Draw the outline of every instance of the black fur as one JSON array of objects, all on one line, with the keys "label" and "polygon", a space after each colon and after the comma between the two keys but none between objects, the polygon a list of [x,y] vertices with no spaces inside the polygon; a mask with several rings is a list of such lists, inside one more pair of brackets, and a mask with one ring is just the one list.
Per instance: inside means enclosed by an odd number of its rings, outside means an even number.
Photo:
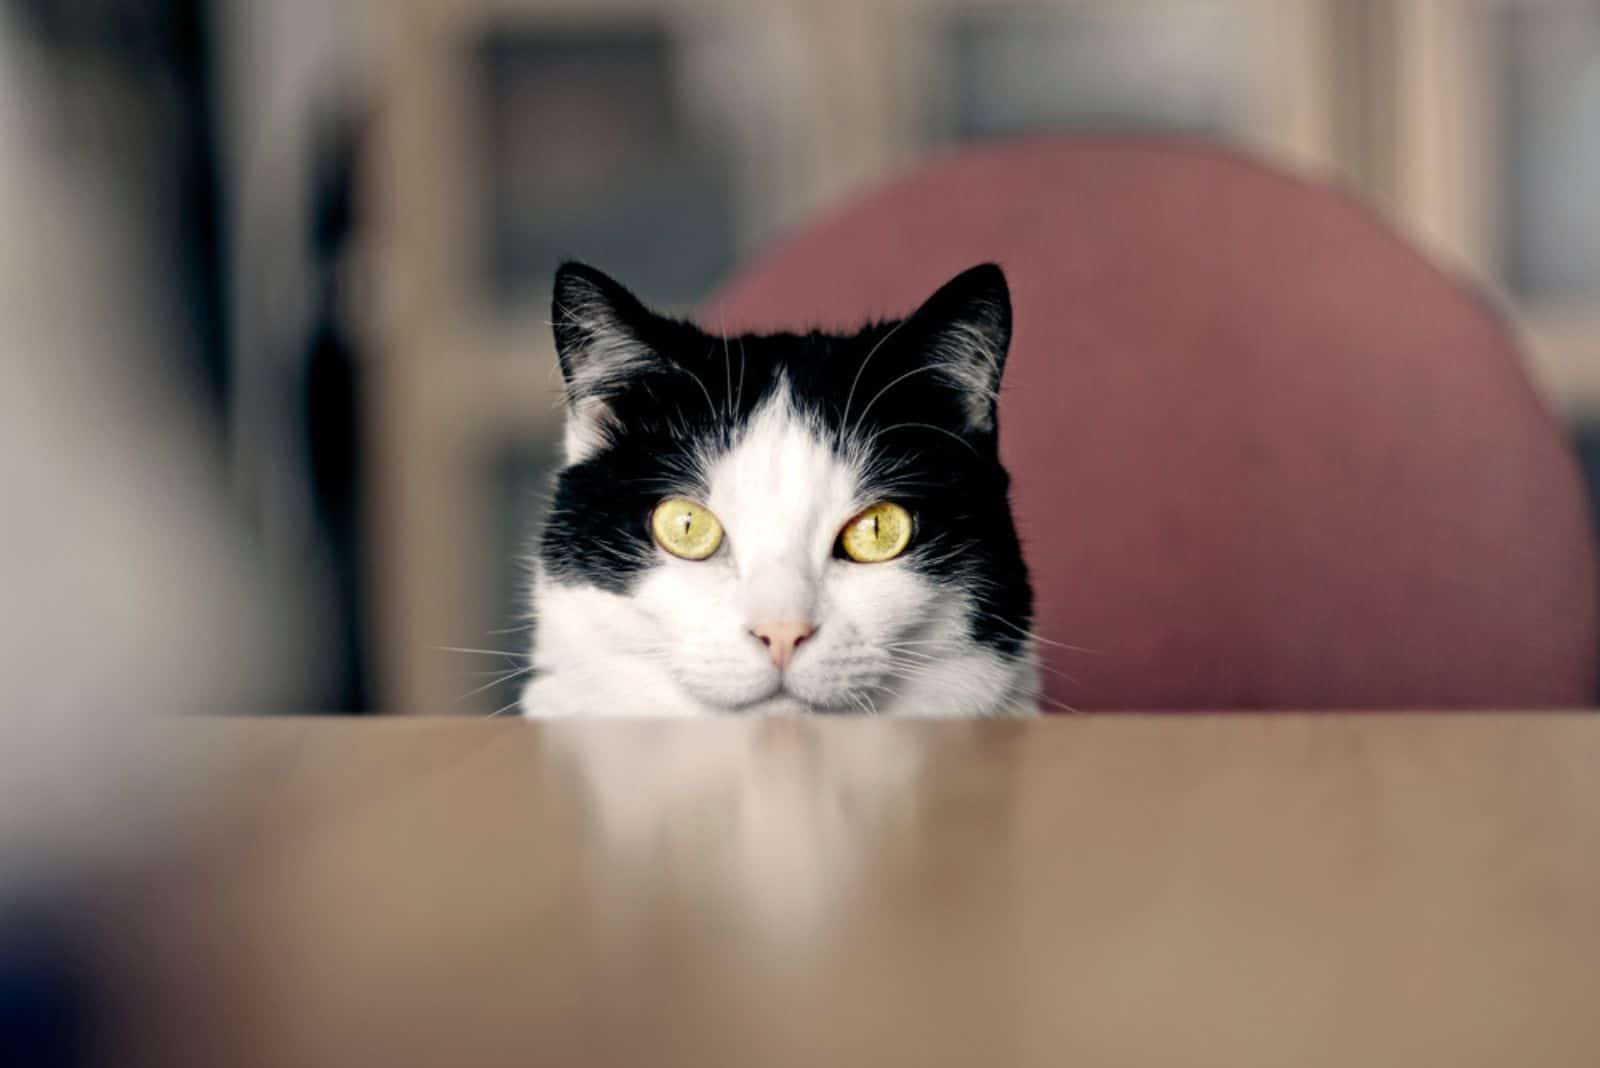
[{"label": "black fur", "polygon": [[[568,263],[556,275],[553,322],[563,373],[569,387],[569,419],[587,403],[605,405],[605,442],[594,454],[560,472],[539,556],[548,576],[561,583],[587,583],[620,594],[660,558],[648,531],[648,515],[666,495],[703,496],[695,455],[707,445],[726,448],[781,381],[788,381],[793,400],[843,440],[877,435],[870,450],[873,485],[881,498],[897,501],[913,513],[915,532],[905,560],[929,578],[971,598],[974,639],[1008,656],[1018,652],[1032,618],[1031,590],[1008,503],[1008,477],[999,460],[995,413],[974,425],[970,391],[928,365],[940,354],[951,354],[975,328],[1001,360],[988,369],[998,375],[1011,334],[1009,298],[1003,273],[993,264],[973,268],[950,282],[907,319],[872,324],[852,336],[813,333],[715,337],[688,323],[653,315],[612,279],[588,267]],[[574,393],[588,359],[606,359],[605,342],[623,339],[644,356],[626,377],[599,381],[588,394]]]}]

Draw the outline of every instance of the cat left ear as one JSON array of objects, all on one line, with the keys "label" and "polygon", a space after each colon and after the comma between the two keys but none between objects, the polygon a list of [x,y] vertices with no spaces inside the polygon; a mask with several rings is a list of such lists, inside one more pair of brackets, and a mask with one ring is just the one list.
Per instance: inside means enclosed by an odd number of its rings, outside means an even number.
[{"label": "cat left ear", "polygon": [[626,288],[599,271],[579,263],[566,262],[556,272],[552,302],[552,326],[565,389],[567,412],[565,443],[568,463],[577,462],[601,446],[614,419],[609,404],[638,375],[659,365],[658,359],[642,338],[641,331],[653,316]]},{"label": "cat left ear", "polygon": [[996,410],[1001,378],[1010,342],[1012,317],[1008,285],[999,265],[988,263],[968,269],[944,285],[911,316],[908,325],[917,323],[916,342],[945,379],[959,391],[969,433],[992,433],[996,426]]}]

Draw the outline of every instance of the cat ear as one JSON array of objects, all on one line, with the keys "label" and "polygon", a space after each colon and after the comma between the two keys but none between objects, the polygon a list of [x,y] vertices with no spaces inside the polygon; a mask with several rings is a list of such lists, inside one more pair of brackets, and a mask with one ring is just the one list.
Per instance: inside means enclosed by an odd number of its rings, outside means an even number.
[{"label": "cat ear", "polygon": [[555,276],[552,304],[552,327],[565,390],[567,413],[565,443],[568,463],[578,462],[602,445],[614,417],[609,403],[639,374],[660,365],[658,358],[642,338],[642,332],[653,316],[630,292],[605,274],[577,262],[562,263]]},{"label": "cat ear", "polygon": [[917,325],[913,335],[922,353],[959,392],[968,433],[992,433],[996,426],[996,409],[1001,378],[1010,342],[1012,317],[1009,291],[1004,274],[998,264],[988,263],[968,269],[945,284],[912,315],[907,325]]}]

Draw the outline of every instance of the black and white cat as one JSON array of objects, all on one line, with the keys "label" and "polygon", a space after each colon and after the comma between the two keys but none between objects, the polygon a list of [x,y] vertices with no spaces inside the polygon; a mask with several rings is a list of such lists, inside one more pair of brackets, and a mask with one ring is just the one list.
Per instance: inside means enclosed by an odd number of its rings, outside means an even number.
[{"label": "black and white cat", "polygon": [[1038,692],[1029,581],[1009,508],[1007,475],[999,460],[995,405],[1012,326],[1009,295],[1001,269],[987,264],[959,274],[904,320],[876,323],[849,337],[822,333],[721,337],[651,312],[616,282],[589,267],[567,263],[555,278],[553,325],[566,392],[565,465],[559,474],[535,569],[533,679],[521,697],[524,714],[542,716],[851,713],[961,716],[1033,714]]}]

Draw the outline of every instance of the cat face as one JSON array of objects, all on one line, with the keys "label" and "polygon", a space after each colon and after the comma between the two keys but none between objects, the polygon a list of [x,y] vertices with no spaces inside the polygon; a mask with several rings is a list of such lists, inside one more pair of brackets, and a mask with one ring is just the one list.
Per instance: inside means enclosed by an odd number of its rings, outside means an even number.
[{"label": "cat face", "polygon": [[566,452],[539,553],[534,664],[539,674],[523,698],[530,713],[907,712],[984,713],[1011,709],[1031,686],[1031,601],[997,450],[996,399],[1009,337],[1009,300],[1002,272],[990,265],[961,274],[905,320],[875,324],[850,337],[822,334],[719,337],[653,314],[608,277],[569,264],[557,276],[553,320],[567,395]]}]

